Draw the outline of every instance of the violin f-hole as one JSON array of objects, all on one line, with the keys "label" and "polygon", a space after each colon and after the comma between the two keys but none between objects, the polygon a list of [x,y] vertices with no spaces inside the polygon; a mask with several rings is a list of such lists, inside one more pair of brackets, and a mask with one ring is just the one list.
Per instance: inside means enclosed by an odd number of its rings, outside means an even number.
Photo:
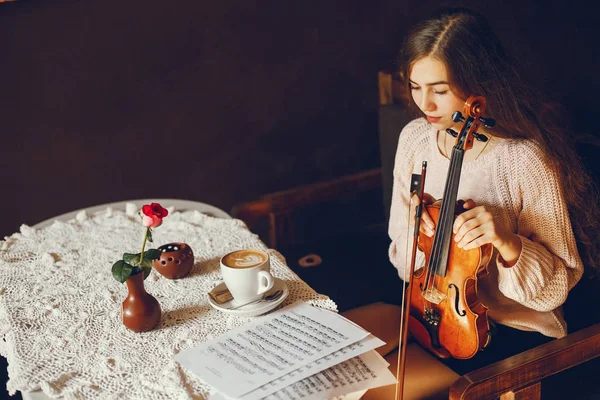
[{"label": "violin f-hole", "polygon": [[454,298],[455,302],[455,310],[459,316],[463,316],[463,318],[466,314],[466,310],[459,310],[459,305],[460,295],[458,287],[455,284],[451,283],[448,287],[455,290],[455,294]]}]

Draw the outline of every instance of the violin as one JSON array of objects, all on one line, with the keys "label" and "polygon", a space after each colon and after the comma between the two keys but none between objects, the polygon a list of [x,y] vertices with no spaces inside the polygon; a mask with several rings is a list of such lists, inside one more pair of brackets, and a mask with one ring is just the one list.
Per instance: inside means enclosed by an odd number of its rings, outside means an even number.
[{"label": "violin", "polygon": [[[490,243],[475,249],[465,250],[457,247],[452,229],[456,216],[464,211],[461,203],[456,203],[464,154],[473,147],[474,140],[487,141],[487,136],[476,132],[482,123],[487,127],[494,127],[494,119],[481,117],[486,107],[486,99],[480,96],[470,96],[465,103],[462,115],[458,110],[451,116],[454,122],[464,122],[459,133],[447,128],[447,133],[455,137],[456,141],[452,151],[449,168],[442,199],[425,207],[435,224],[435,233],[432,239],[418,231],[423,204],[419,204],[415,214],[414,237],[411,263],[403,310],[400,342],[401,346],[397,375],[401,394],[403,382],[408,331],[420,345],[440,358],[469,359],[489,343],[490,337],[487,313],[488,309],[479,299],[477,293],[477,280],[488,274],[487,267],[492,255],[493,247]],[[417,248],[425,253],[425,266],[414,271],[415,256]],[[426,165],[424,161],[418,194],[423,199]]]}]

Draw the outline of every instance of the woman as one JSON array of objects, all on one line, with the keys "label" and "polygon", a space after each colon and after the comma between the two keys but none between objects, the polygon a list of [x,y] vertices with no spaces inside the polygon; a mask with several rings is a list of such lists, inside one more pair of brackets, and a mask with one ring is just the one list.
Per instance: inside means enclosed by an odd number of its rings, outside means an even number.
[{"label": "woman", "polygon": [[[462,249],[471,249],[490,243],[494,248],[488,275],[478,281],[478,297],[488,307],[492,330],[491,345],[470,360],[447,360],[444,365],[413,343],[409,345],[405,383],[409,397],[422,398],[446,394],[449,385],[461,374],[550,340],[565,336],[568,330],[560,309],[569,291],[582,278],[583,258],[592,269],[597,266],[592,254],[598,254],[598,238],[593,235],[597,221],[597,201],[580,201],[589,197],[589,179],[582,170],[569,136],[558,124],[540,101],[540,96],[520,78],[497,38],[483,17],[466,9],[449,9],[442,12],[418,25],[409,35],[402,49],[402,72],[410,96],[421,117],[408,124],[400,135],[394,170],[394,185],[389,225],[390,259],[404,281],[410,256],[411,227],[419,198],[410,195],[409,186],[412,173],[420,173],[422,160],[429,162],[423,202],[430,203],[442,197],[454,138],[445,132],[449,127],[459,132],[462,124],[453,122],[451,116],[454,111],[461,110],[466,99],[473,94],[484,96],[487,101],[486,116],[496,119],[496,127],[478,129],[489,139],[485,142],[475,141],[473,148],[465,153],[458,197],[465,200],[464,212],[457,217],[453,225],[454,239]],[[388,358],[392,366],[396,366],[400,309],[398,305],[378,303],[348,311],[345,315],[388,343],[377,351]],[[434,235],[434,223],[426,211],[422,213],[420,231],[429,236]],[[392,398],[394,387],[387,387],[368,393],[364,398]],[[424,264],[423,254],[419,252],[416,269]]]}]

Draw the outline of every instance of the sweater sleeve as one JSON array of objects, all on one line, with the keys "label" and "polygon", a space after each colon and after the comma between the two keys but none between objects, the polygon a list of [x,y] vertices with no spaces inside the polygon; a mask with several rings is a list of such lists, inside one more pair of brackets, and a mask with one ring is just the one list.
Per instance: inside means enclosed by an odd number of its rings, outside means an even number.
[{"label": "sweater sleeve", "polygon": [[[398,274],[401,279],[407,281],[408,269],[410,261],[407,257],[412,244],[413,235],[408,223],[409,213],[410,182],[414,166],[414,158],[415,154],[413,138],[413,131],[419,125],[419,121],[415,120],[407,125],[403,130],[399,138],[394,167],[394,175],[388,232],[391,240],[389,251],[389,257],[391,262],[398,270]],[[424,264],[424,256],[422,252],[418,251],[415,265],[415,269]]]},{"label": "sweater sleeve", "polygon": [[[499,255],[497,259],[499,278],[499,290],[506,296],[529,308],[539,311],[551,311],[562,305],[566,299],[569,291],[582,276],[583,266],[579,256],[566,205],[556,173],[546,160],[538,147],[531,143],[516,151],[511,152],[513,160],[505,166],[507,174],[509,192],[506,204],[521,205],[515,210],[518,214],[516,230],[522,244],[520,256],[512,267],[506,266]],[[517,154],[523,157],[516,159]]]}]

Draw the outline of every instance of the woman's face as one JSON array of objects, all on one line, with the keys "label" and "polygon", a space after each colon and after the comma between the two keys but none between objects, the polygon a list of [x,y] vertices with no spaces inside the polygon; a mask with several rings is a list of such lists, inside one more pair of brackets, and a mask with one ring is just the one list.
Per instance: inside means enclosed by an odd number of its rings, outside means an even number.
[{"label": "woman's face", "polygon": [[443,62],[430,57],[424,57],[414,63],[409,76],[411,91],[413,99],[416,104],[425,115],[429,123],[439,130],[444,130],[448,128],[453,128],[458,131],[462,124],[453,122],[451,116],[456,111],[463,111],[464,100],[457,97],[451,89],[446,68]]}]

